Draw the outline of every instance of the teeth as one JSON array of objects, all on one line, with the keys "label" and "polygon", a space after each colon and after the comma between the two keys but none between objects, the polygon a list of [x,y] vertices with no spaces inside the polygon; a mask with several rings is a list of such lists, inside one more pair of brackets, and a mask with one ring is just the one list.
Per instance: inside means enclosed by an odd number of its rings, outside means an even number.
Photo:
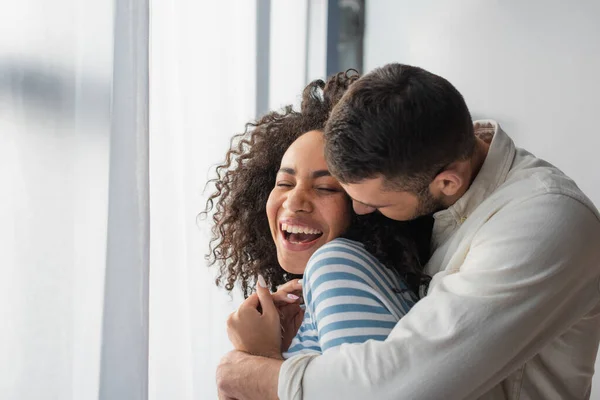
[{"label": "teeth", "polygon": [[282,226],[282,230],[287,232],[290,233],[297,233],[314,234],[318,234],[322,233],[322,232],[316,229],[311,228],[307,227],[294,225],[283,223]]}]

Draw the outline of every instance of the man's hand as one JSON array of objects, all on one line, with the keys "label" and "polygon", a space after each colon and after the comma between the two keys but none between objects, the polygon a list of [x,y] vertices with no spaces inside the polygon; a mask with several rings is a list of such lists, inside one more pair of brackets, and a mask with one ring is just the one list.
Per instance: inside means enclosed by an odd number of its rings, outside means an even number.
[{"label": "man's hand", "polygon": [[290,304],[285,304],[278,307],[280,318],[282,334],[281,351],[282,353],[288,350],[294,337],[295,337],[302,323],[304,315],[304,311],[297,302]]},{"label": "man's hand", "polygon": [[[282,359],[281,354],[282,334],[280,320],[280,314],[268,289],[267,288],[263,277],[259,275],[259,283],[257,286],[257,292],[246,299],[239,308],[239,309],[230,316],[227,322],[227,328],[229,339],[237,350],[257,355],[278,359]],[[258,311],[259,304],[262,310],[262,314]]]},{"label": "man's hand", "polygon": [[279,311],[282,334],[282,338],[281,351],[282,353],[288,350],[292,341],[301,325],[305,311],[299,305],[303,303],[302,292],[302,285],[300,279],[294,279],[278,287],[277,292],[272,294],[274,302]]},{"label": "man's hand", "polygon": [[219,399],[258,400],[273,400],[278,399],[277,390],[279,372],[283,361],[254,356],[238,351],[233,351],[226,354],[222,359],[217,369],[216,378],[217,386],[219,394]]}]

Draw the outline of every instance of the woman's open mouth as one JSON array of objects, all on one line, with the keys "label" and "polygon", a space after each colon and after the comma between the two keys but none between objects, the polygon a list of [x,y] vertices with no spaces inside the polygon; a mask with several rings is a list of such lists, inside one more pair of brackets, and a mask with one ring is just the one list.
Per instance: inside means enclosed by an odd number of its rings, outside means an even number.
[{"label": "woman's open mouth", "polygon": [[302,225],[298,225],[289,223],[281,223],[280,227],[285,244],[292,250],[304,250],[312,246],[323,234],[323,232],[317,229]]}]

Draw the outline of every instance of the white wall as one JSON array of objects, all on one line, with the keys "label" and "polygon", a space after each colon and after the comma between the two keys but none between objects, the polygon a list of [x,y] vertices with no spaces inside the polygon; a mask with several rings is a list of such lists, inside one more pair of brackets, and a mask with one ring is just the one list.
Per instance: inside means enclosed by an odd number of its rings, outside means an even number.
[{"label": "white wall", "polygon": [[315,79],[325,79],[326,65],[327,0],[297,0],[293,2],[279,1],[271,1],[271,7],[269,85],[269,110],[277,110],[286,105],[291,104],[299,108],[302,91],[307,83]]},{"label": "white wall", "polygon": [[428,0],[416,2],[385,0],[367,1],[365,52],[366,70],[394,61],[420,66],[450,80],[464,96],[475,118],[492,118],[497,120],[517,144],[552,162],[573,178],[596,204],[600,205],[600,166],[596,161],[600,146],[600,133],[592,120],[600,110],[600,23],[600,2],[587,0],[575,3],[563,1],[483,1],[465,0],[450,2]]},{"label": "white wall", "polygon": [[269,96],[269,110],[276,110],[288,104],[299,102],[301,92],[305,85],[307,37],[307,0],[302,0],[293,2],[287,2],[271,1],[270,57]]},{"label": "white wall", "polygon": [[[464,96],[474,118],[492,118],[497,120],[508,134],[512,136],[516,144],[553,163],[574,179],[596,205],[600,205],[600,164],[597,159],[600,148],[600,129],[595,126],[594,118],[600,110],[600,2],[591,0],[578,2],[533,0],[487,1],[464,0],[451,2],[431,0],[412,1],[372,0],[366,3],[365,71],[390,62],[399,62],[420,66],[450,80]],[[592,399],[600,399],[600,372],[595,378]]]}]

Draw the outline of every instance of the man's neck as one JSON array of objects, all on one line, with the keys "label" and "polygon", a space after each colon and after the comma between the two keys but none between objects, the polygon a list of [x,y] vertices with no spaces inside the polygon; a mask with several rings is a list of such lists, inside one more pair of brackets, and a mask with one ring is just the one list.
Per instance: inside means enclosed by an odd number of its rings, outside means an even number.
[{"label": "man's neck", "polygon": [[476,136],[476,148],[474,153],[470,160],[471,164],[471,175],[469,183],[469,187],[473,182],[481,169],[484,163],[490,148],[490,143],[487,142]]},{"label": "man's neck", "polygon": [[467,191],[477,176],[483,165],[489,151],[490,144],[478,137],[476,137],[476,146],[473,155],[467,160],[459,162],[462,164],[455,168],[463,170],[464,181],[466,182],[454,195],[445,199],[443,203],[445,207],[449,207],[461,198]]}]

